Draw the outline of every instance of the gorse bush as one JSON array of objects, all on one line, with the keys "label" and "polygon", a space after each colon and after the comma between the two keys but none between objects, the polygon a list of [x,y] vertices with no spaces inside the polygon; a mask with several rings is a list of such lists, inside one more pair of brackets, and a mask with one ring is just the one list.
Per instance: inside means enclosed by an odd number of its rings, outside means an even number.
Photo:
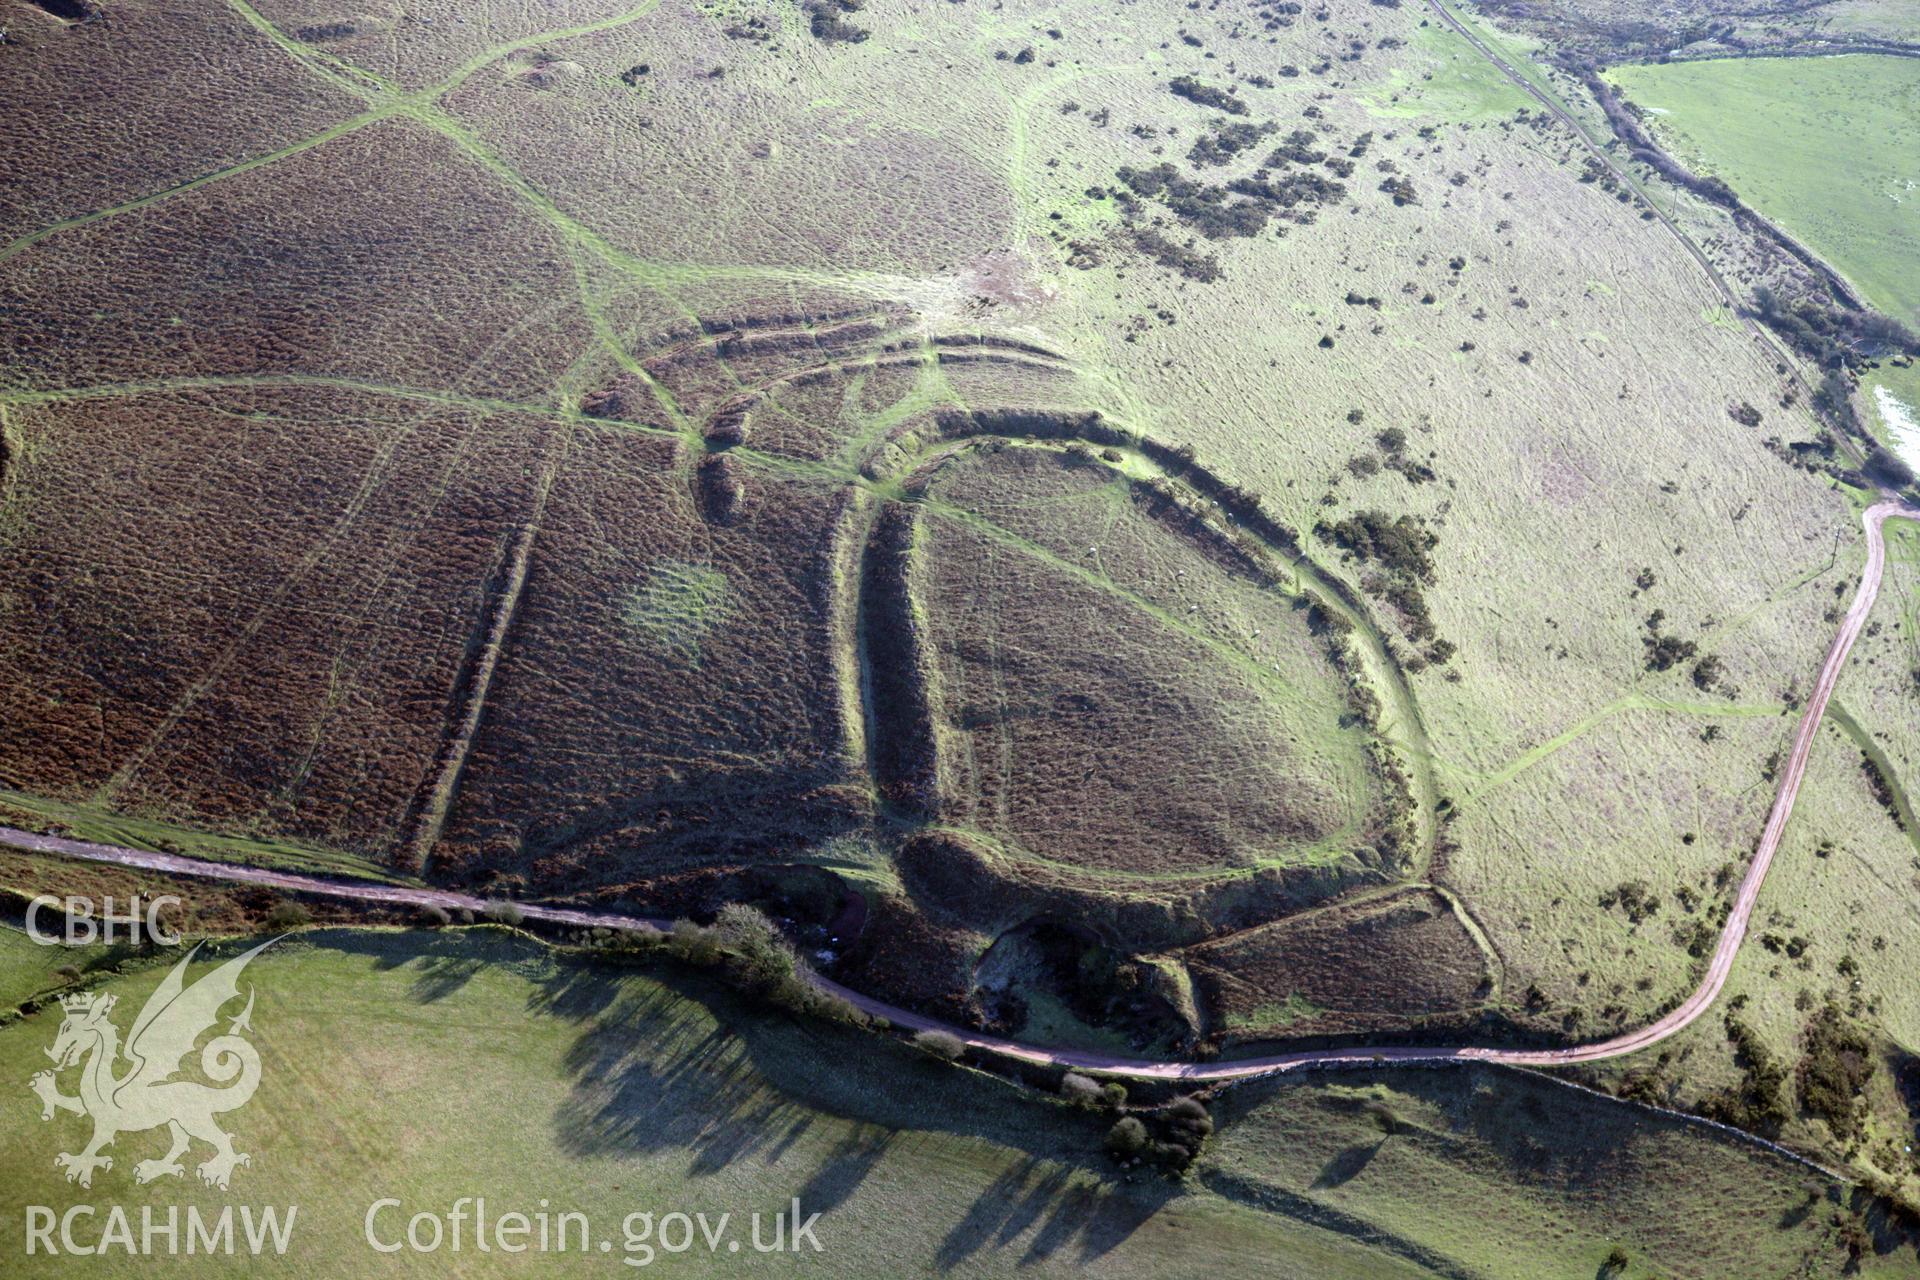
[{"label": "gorse bush", "polygon": [[1434,565],[1430,552],[1439,541],[1419,517],[1404,515],[1393,517],[1378,509],[1361,511],[1345,520],[1317,525],[1315,533],[1365,562],[1378,562],[1396,573],[1422,583],[1431,583],[1434,577]]},{"label": "gorse bush", "polygon": [[1874,1046],[1863,1032],[1848,1022],[1837,1005],[1827,1004],[1807,1028],[1804,1053],[1796,1071],[1796,1094],[1802,1110],[1825,1121],[1832,1133],[1842,1141],[1858,1141],[1865,1136],[1865,1104],[1862,1094],[1876,1070]]},{"label": "gorse bush", "polygon": [[671,953],[695,965],[709,966],[718,962],[721,952],[719,941],[707,930],[689,920],[681,919],[674,922],[671,928],[667,945]]},{"label": "gorse bush", "polygon": [[265,921],[267,928],[277,930],[289,930],[304,926],[311,922],[311,913],[305,906],[297,902],[288,900],[276,903],[267,914]]},{"label": "gorse bush", "polygon": [[[676,920],[660,944],[668,954],[700,967],[717,967],[726,983],[764,1004],[783,1011],[858,1026],[871,1025],[869,1017],[848,1000],[819,986],[817,979],[773,921],[758,909],[745,904],[730,904],[721,910],[712,926],[706,928],[687,920]],[[650,938],[636,945],[655,945]]]},{"label": "gorse bush", "polygon": [[848,43],[859,43],[867,40],[871,32],[846,20],[845,14],[858,11],[865,0],[807,0],[801,7],[809,19],[809,30],[814,37],[827,44]]},{"label": "gorse bush", "polygon": [[1062,1097],[1072,1102],[1085,1105],[1095,1105],[1101,1100],[1102,1092],[1100,1084],[1087,1076],[1068,1071],[1063,1077],[1059,1086],[1059,1091]]},{"label": "gorse bush", "polygon": [[772,922],[759,910],[746,904],[732,903],[722,908],[709,932],[725,954],[730,974],[746,989],[763,992],[774,990],[798,978],[801,972],[800,960],[791,945]]},{"label": "gorse bush", "polygon": [[1207,85],[1193,77],[1184,75],[1174,78],[1169,84],[1169,90],[1175,94],[1201,105],[1223,111],[1231,115],[1245,115],[1250,112],[1246,103],[1234,96],[1231,92]]},{"label": "gorse bush", "polygon": [[1108,1132],[1105,1141],[1106,1149],[1117,1158],[1126,1159],[1141,1153],[1148,1146],[1149,1134],[1144,1124],[1139,1118],[1128,1116],[1117,1121]]},{"label": "gorse bush", "polygon": [[1258,125],[1244,121],[1220,121],[1211,132],[1203,134],[1190,150],[1188,156],[1189,160],[1196,165],[1222,165],[1258,143],[1260,139],[1276,131],[1278,126],[1271,122]]},{"label": "gorse bush", "polygon": [[1727,1087],[1701,1100],[1700,1113],[1708,1117],[1765,1136],[1776,1135],[1789,1116],[1781,1095],[1788,1074],[1748,1025],[1731,1012],[1723,1020],[1727,1038],[1735,1048],[1736,1063],[1743,1068],[1743,1078],[1739,1085]]},{"label": "gorse bush", "polygon": [[959,1037],[947,1031],[936,1029],[918,1031],[913,1038],[914,1045],[930,1055],[943,1061],[951,1062],[958,1061],[966,1047]]}]

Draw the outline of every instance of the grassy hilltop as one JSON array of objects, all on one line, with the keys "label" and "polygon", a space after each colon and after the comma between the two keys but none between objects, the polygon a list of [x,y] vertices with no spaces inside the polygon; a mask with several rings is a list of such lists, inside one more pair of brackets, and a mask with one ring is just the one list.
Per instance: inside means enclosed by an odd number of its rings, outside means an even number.
[{"label": "grassy hilltop", "polygon": [[[0,59],[11,182],[0,202],[0,816],[118,844],[706,920],[732,901],[764,907],[837,979],[928,1013],[1035,1040],[1204,1057],[1345,1036],[1571,1044],[1648,1023],[1693,989],[1761,827],[1800,708],[1863,565],[1864,479],[1813,407],[1821,373],[1759,332],[1746,312],[1755,275],[1720,213],[1600,144],[1607,117],[1552,52],[1647,7],[1600,0],[1494,21],[1408,0],[1186,4],[621,0],[340,9],[326,0],[63,0],[9,17]],[[428,1135],[483,1163],[523,1142],[598,1186],[596,1160],[637,1160],[660,1188],[698,1178],[705,1125],[760,1131],[725,1095],[670,1096],[694,1130],[646,1152],[565,1149],[583,1027],[645,1005],[632,1050],[665,1075],[688,1037],[726,1042],[822,1136],[723,1163],[742,1188],[788,1186],[803,1162],[895,1224],[868,1247],[926,1258],[928,1220],[952,1242],[928,1264],[995,1269],[1016,1239],[1048,1266],[1079,1250],[1155,1266],[1202,1220],[1232,1262],[1277,1247],[1309,1274],[1503,1273],[1457,1229],[1475,1196],[1532,1206],[1553,1177],[1575,1202],[1515,1259],[1590,1274],[1614,1241],[1661,1274],[1724,1274],[1721,1255],[1648,1226],[1607,1227],[1590,1187],[1689,1168],[1688,1213],[1738,1220],[1770,1267],[1830,1264],[1839,1207],[1794,1209],[1799,1176],[1660,1120],[1644,1163],[1569,1170],[1532,1143],[1572,1107],[1589,1156],[1629,1120],[1543,1087],[1519,1137],[1483,1094],[1536,1096],[1504,1075],[1276,1086],[1179,1193],[1115,1182],[1055,1104],[902,1065],[871,1104],[813,1075],[817,1033],[714,1010],[663,979],[578,972],[592,1009],[544,1005],[557,965],[494,939],[352,933],[277,960],[339,1004],[275,1012],[341,1061],[364,1029],[445,1016],[516,1046],[485,1089],[529,1108],[428,1103],[431,1037],[393,1055],[404,1092],[345,1122],[381,1166],[433,1183]],[[1593,1082],[1728,1118],[1912,1191],[1916,838],[1916,533],[1893,524],[1883,599],[1842,683],[1725,1010]],[[1911,305],[1897,109],[1914,64],[1879,58],[1695,61],[1610,72],[1660,134],[1794,229],[1888,309]],[[1368,1089],[1401,1096],[1379,1161],[1339,1148]],[[900,1170],[901,1213],[864,1169],[874,1136]],[[1447,1168],[1429,1227],[1393,1206]],[[393,985],[430,969],[462,976],[431,1001]],[[262,914],[237,894],[208,909],[209,930]],[[1653,45],[1709,11],[1703,0],[1644,30]],[[1319,1129],[1294,1141],[1283,1117],[1296,1094]],[[1883,9],[1829,5],[1891,40]],[[55,879],[41,862],[6,862],[27,889]]]}]

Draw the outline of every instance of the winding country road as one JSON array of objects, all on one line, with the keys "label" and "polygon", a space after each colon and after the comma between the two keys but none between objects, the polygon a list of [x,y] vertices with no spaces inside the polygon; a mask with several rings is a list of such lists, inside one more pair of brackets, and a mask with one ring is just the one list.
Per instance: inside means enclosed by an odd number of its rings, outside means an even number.
[{"label": "winding country road", "polygon": [[[1719,995],[1731,971],[1767,874],[1784,835],[1824,713],[1850,652],[1877,598],[1885,565],[1884,521],[1890,518],[1920,519],[1920,511],[1889,499],[1871,507],[1862,514],[1868,541],[1867,563],[1856,594],[1829,649],[1803,713],[1763,832],[1701,984],[1669,1013],[1649,1025],[1603,1041],[1559,1049],[1531,1050],[1468,1046],[1367,1046],[1307,1051],[1213,1063],[1141,1060],[1094,1052],[1041,1048],[934,1020],[856,992],[825,978],[816,978],[819,987],[903,1029],[948,1031],[974,1050],[1010,1059],[1130,1077],[1212,1082],[1241,1079],[1305,1068],[1403,1063],[1482,1062],[1538,1067],[1595,1061],[1633,1053],[1669,1038],[1703,1015]],[[254,884],[375,904],[484,911],[499,901],[437,889],[342,881],[94,843],[0,827],[0,843],[41,853],[179,875]],[[635,931],[667,929],[666,919],[517,902],[526,919],[554,924]]]}]

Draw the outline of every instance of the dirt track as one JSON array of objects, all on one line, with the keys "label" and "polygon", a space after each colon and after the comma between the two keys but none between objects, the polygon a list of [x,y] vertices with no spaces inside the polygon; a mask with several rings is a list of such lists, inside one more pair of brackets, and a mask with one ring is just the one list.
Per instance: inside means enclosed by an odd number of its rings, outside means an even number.
[{"label": "dirt track", "polygon": [[[1701,985],[1671,1012],[1645,1027],[1603,1041],[1561,1049],[1521,1050],[1471,1046],[1384,1046],[1308,1051],[1206,1064],[1141,1060],[1090,1052],[1040,1048],[954,1026],[901,1009],[821,977],[819,985],[867,1012],[910,1030],[938,1029],[950,1032],[974,1049],[1013,1059],[1142,1078],[1223,1081],[1313,1067],[1391,1063],[1475,1061],[1539,1067],[1591,1061],[1625,1055],[1656,1044],[1690,1025],[1713,1004],[1729,975],[1792,810],[1824,712],[1850,652],[1877,598],[1886,558],[1882,524],[1890,517],[1920,520],[1920,511],[1886,500],[1863,513],[1869,556],[1859,587],[1823,662],[1783,769],[1765,828]],[[40,852],[188,876],[249,883],[366,902],[485,911],[494,901],[444,890],[340,881],[98,844],[0,827],[0,843]],[[520,902],[525,918],[549,923],[630,930],[667,928],[668,920]]]}]

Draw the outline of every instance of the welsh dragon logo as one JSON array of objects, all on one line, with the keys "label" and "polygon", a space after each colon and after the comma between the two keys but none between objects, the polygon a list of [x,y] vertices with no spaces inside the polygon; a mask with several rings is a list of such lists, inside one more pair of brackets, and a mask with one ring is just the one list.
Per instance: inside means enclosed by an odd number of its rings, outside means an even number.
[{"label": "welsh dragon logo", "polygon": [[[62,998],[63,1020],[48,1056],[56,1066],[33,1076],[28,1085],[43,1103],[42,1120],[52,1120],[57,1110],[88,1116],[95,1123],[92,1139],[79,1154],[61,1153],[53,1160],[70,1181],[89,1188],[95,1171],[112,1169],[113,1159],[100,1153],[121,1134],[167,1127],[171,1145],[162,1158],[139,1161],[134,1167],[135,1180],[142,1184],[184,1172],[181,1160],[196,1139],[213,1147],[213,1155],[196,1170],[204,1183],[225,1190],[235,1166],[251,1164],[214,1119],[249,1102],[258,1087],[262,1067],[257,1050],[240,1033],[249,1031],[254,996],[249,986],[246,1006],[223,1033],[208,1041],[199,1054],[200,1072],[223,1088],[175,1077],[202,1034],[216,1024],[221,1008],[238,997],[239,976],[270,941],[234,958],[187,987],[184,974],[200,948],[196,947],[174,967],[141,1009],[122,1047],[119,1030],[110,1019],[117,997],[86,992]],[[61,1094],[56,1074],[79,1065],[78,1097]]]}]

